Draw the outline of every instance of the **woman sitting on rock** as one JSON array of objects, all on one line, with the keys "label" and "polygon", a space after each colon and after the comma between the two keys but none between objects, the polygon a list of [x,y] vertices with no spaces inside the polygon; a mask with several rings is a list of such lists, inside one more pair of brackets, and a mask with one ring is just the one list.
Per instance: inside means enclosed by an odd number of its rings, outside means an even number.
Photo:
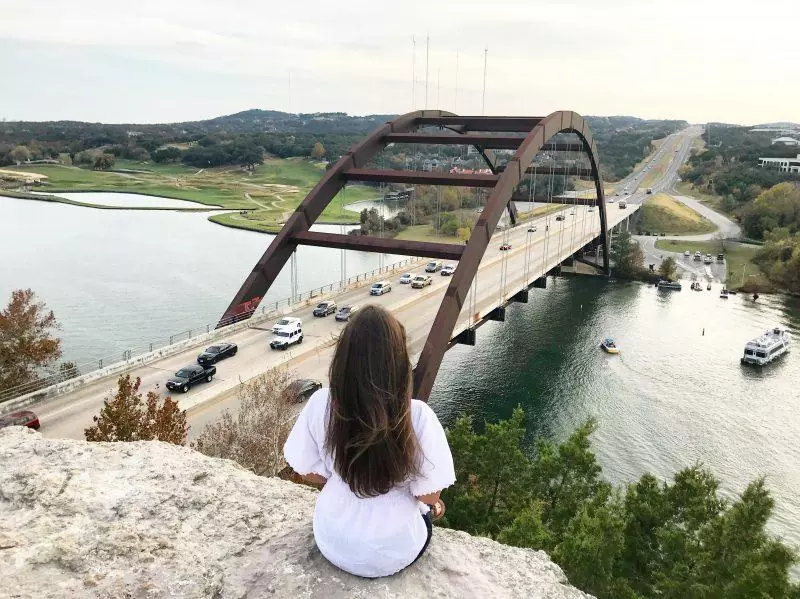
[{"label": "woman sitting on rock", "polygon": [[363,577],[379,577],[394,574],[416,561],[426,549],[432,534],[432,520],[443,516],[444,506],[439,492],[455,482],[452,456],[442,427],[433,411],[423,402],[411,398],[411,368],[404,327],[390,314],[378,306],[366,306],[353,317],[340,335],[329,372],[330,388],[317,391],[304,407],[284,446],[284,454],[289,465],[309,482],[324,485],[317,500],[313,522],[315,540],[322,554],[338,568]]}]

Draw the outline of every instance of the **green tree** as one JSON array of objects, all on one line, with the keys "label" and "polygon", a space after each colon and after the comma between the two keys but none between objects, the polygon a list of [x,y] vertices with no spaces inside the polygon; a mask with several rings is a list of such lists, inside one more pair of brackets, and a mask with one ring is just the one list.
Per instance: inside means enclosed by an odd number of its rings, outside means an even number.
[{"label": "green tree", "polygon": [[326,156],[326,150],[321,142],[318,141],[314,143],[311,153],[311,157],[316,160],[320,160]]},{"label": "green tree", "polygon": [[9,153],[10,158],[17,163],[27,162],[25,161],[31,160],[32,156],[31,152],[27,147],[22,145],[18,145],[12,149]]},{"label": "green tree", "polygon": [[93,416],[93,425],[84,430],[86,441],[115,442],[125,442],[145,440],[158,440],[179,445],[186,443],[189,428],[186,421],[186,412],[178,407],[178,403],[168,396],[161,400],[160,394],[154,391],[149,391],[145,399],[139,391],[141,379],[137,378],[132,382],[129,374],[118,378],[118,391],[111,397],[106,399],[99,415]]},{"label": "green tree", "polygon": [[609,253],[609,257],[613,265],[612,272],[616,277],[626,279],[634,279],[640,276],[644,268],[644,255],[638,243],[632,239],[631,234],[627,231],[623,231],[614,237],[611,249]]},{"label": "green tree", "polygon": [[39,300],[31,289],[13,291],[8,305],[0,314],[0,391],[37,381],[42,370],[55,364],[62,352],[60,339],[54,337],[53,332],[60,328],[52,311],[48,309],[45,303]]},{"label": "green tree", "polygon": [[94,158],[93,167],[96,170],[107,170],[113,167],[117,158],[113,154],[109,153],[102,153]]},{"label": "green tree", "polygon": [[666,280],[671,281],[676,277],[677,267],[677,261],[672,257],[670,256],[664,259],[663,259],[659,267],[659,275]]},{"label": "green tree", "polygon": [[800,588],[790,582],[789,572],[797,557],[791,549],[766,533],[765,527],[775,507],[762,479],[751,483],[738,500],[731,503],[718,496],[719,483],[712,473],[700,465],[678,471],[671,482],[661,482],[647,473],[636,482],[616,490],[601,478],[601,470],[591,449],[590,438],[597,425],[590,420],[560,444],[539,439],[532,458],[523,450],[524,414],[518,407],[507,421],[486,424],[484,433],[476,433],[469,418],[459,417],[447,433],[456,468],[457,482],[441,494],[447,505],[443,525],[494,538],[510,545],[547,550],[575,585],[603,599],[657,599],[800,598]]}]

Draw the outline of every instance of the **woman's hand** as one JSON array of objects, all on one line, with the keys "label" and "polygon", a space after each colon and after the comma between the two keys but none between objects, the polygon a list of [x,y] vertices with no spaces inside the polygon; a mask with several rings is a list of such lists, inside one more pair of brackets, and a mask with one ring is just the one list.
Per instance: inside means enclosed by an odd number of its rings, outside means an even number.
[{"label": "woman's hand", "polygon": [[304,480],[310,484],[315,485],[324,486],[328,479],[316,473],[309,473],[301,475]]}]

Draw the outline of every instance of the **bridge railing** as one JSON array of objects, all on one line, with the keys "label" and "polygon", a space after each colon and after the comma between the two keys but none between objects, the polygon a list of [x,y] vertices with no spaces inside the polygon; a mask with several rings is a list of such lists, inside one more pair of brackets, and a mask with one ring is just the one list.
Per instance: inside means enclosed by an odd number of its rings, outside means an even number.
[{"label": "bridge railing", "polygon": [[[158,353],[177,344],[188,344],[193,338],[211,334],[217,328],[217,324],[205,323],[175,332],[160,338],[143,342],[91,360],[73,365],[60,371],[54,371],[34,381],[0,391],[0,414],[3,403],[19,397],[45,390],[56,385],[106,369],[115,364],[124,363],[138,364],[136,357],[147,354],[156,359],[162,356]],[[390,274],[407,268],[424,260],[420,258],[408,258],[362,273],[300,293],[295,297],[290,297],[277,301],[262,301],[256,310],[224,324],[220,331],[220,336],[237,331],[229,330],[232,325],[241,324],[242,328],[280,314],[282,310],[287,310],[308,305],[311,301],[346,291],[357,287],[382,275]]]}]

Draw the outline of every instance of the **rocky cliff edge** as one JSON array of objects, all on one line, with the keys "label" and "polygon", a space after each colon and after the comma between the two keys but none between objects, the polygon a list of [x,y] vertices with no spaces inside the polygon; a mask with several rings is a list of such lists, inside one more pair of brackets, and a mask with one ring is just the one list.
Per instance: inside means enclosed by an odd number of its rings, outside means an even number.
[{"label": "rocky cliff edge", "polygon": [[190,598],[238,599],[264,597],[308,598],[511,597],[573,599],[590,597],[570,586],[561,570],[544,552],[509,547],[457,531],[436,528],[429,551],[414,566],[390,578],[363,580],[336,569],[321,556],[314,543],[311,524],[316,491],[281,480],[256,476],[230,461],[208,458],[189,449],[158,442],[102,443],[46,439],[31,430],[14,427],[0,430],[0,594],[5,597]]}]

